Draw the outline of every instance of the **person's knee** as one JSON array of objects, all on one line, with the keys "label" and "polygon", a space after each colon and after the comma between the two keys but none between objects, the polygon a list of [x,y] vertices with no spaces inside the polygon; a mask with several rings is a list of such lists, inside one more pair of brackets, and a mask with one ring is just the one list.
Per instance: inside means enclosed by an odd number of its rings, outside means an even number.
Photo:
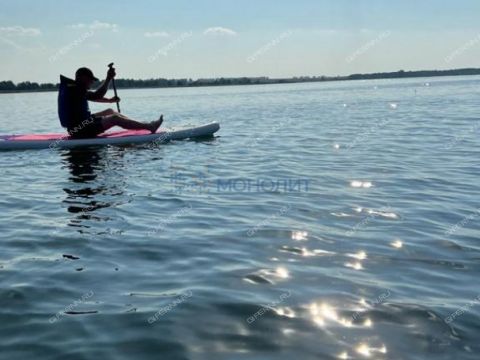
[{"label": "person's knee", "polygon": [[103,116],[101,122],[104,128],[107,128],[115,126],[117,121],[116,119],[116,115],[111,115],[113,114],[109,115]]},{"label": "person's knee", "polygon": [[121,125],[124,119],[121,115],[115,112],[114,113],[108,116],[113,124],[116,125]]}]

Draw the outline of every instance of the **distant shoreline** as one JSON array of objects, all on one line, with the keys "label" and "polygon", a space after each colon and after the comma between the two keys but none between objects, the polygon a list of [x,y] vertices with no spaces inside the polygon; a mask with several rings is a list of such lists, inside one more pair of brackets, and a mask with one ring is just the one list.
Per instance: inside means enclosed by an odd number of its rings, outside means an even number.
[{"label": "distant shoreline", "polygon": [[[324,76],[283,78],[253,77],[227,78],[203,79],[191,80],[193,79],[154,79],[144,80],[122,79],[116,79],[116,85],[118,89],[135,89],[197,87],[232,86],[262,85],[277,84],[288,84],[314,82],[325,82],[359,80],[394,79],[410,78],[433,77],[458,76],[469,76],[480,75],[480,68],[462,68],[464,69],[440,70],[404,71],[362,74],[354,74],[346,76],[340,76],[330,77]],[[23,82],[15,84],[11,81],[0,81],[0,94],[15,93],[48,92],[58,91],[58,84],[40,84],[32,82]]]}]

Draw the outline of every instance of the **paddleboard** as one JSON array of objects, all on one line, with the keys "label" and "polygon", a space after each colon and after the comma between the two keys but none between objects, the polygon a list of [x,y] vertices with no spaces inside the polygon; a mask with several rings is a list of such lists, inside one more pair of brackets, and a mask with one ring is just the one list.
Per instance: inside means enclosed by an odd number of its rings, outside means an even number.
[{"label": "paddleboard", "polygon": [[162,128],[156,133],[152,134],[146,130],[128,130],[104,133],[95,138],[81,139],[72,139],[66,134],[43,134],[21,135],[8,135],[0,136],[0,150],[50,149],[68,149],[89,146],[122,145],[139,144],[155,144],[164,143],[173,140],[193,139],[211,136],[220,129],[220,125],[214,121],[213,123],[197,126],[188,126],[173,128]]}]

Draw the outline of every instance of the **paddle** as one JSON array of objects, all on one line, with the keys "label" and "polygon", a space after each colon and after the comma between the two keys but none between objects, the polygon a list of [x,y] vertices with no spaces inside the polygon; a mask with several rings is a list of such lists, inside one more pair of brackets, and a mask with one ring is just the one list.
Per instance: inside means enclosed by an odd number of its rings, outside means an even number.
[{"label": "paddle", "polygon": [[[116,85],[115,84],[115,79],[112,79],[112,83],[115,97],[119,97],[117,95]],[[116,103],[118,112],[121,113],[120,106],[119,107],[119,102],[117,101]],[[113,67],[114,63],[113,62],[108,65],[108,67],[111,69]]]}]

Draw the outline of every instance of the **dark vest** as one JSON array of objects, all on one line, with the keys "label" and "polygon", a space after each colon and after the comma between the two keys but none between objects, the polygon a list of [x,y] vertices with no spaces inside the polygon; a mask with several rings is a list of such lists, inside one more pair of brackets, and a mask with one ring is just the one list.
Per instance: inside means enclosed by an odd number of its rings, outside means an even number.
[{"label": "dark vest", "polygon": [[61,125],[65,128],[73,128],[82,123],[82,121],[89,119],[91,115],[86,95],[86,90],[79,87],[75,81],[60,75],[60,82],[58,100],[58,113]]}]

